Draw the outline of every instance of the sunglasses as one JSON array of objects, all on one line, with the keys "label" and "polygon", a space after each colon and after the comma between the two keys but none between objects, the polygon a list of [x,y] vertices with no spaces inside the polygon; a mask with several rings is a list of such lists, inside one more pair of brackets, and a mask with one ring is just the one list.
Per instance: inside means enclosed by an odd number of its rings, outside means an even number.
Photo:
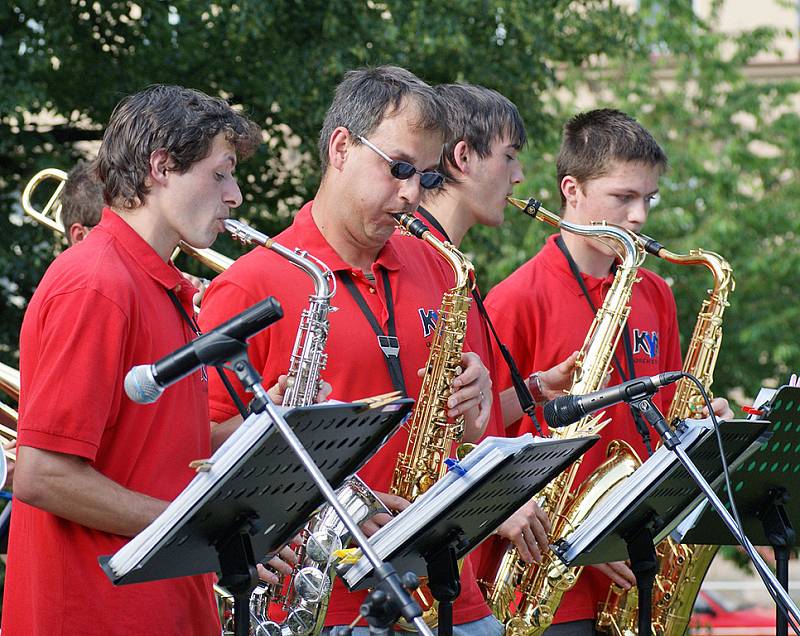
[{"label": "sunglasses", "polygon": [[420,171],[411,163],[404,161],[394,160],[364,137],[357,135],[356,138],[362,143],[380,156],[389,163],[391,175],[400,180],[407,180],[416,174],[420,174],[420,185],[426,189],[433,189],[438,188],[444,183],[444,176],[440,173],[436,171]]}]

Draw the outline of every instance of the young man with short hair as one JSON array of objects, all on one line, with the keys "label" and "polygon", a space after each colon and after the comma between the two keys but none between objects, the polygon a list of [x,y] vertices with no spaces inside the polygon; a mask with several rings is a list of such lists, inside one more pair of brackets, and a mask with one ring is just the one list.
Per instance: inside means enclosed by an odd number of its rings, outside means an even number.
[{"label": "young man with short hair", "polygon": [[21,332],[21,387],[18,456],[2,623],[3,633],[42,636],[54,634],[123,634],[186,633],[219,636],[220,626],[212,591],[213,573],[115,588],[97,563],[98,556],[112,554],[155,519],[194,476],[188,463],[211,453],[206,381],[199,370],[170,388],[156,404],[143,406],[132,403],[123,392],[123,376],[132,366],[155,361],[196,337],[191,318],[194,289],[168,259],[180,240],[207,248],[223,228],[222,222],[243,199],[233,174],[238,158],[247,158],[260,142],[260,128],[220,99],[177,86],[155,85],[124,99],[113,112],[99,152],[97,167],[107,205],[98,224],[84,241],[60,254],[45,274],[28,307]]},{"label": "young man with short hair", "polygon": [[[565,231],[549,237],[540,252],[492,290],[485,304],[498,330],[524,374],[547,367],[580,348],[594,317],[594,308],[600,307],[614,279],[615,251],[601,242]],[[658,182],[667,165],[666,155],[650,133],[634,119],[618,110],[600,109],[577,115],[566,123],[557,163],[558,181],[564,220],[583,225],[602,220],[639,233],[647,218],[651,203],[658,193]],[[648,270],[639,267],[639,280],[633,287],[630,314],[625,328],[629,334],[618,346],[609,384],[614,385],[635,376],[646,376],[681,369],[681,355],[675,302],[667,282]],[[581,636],[593,634],[596,613],[612,582],[627,588],[636,583],[631,570],[624,562],[585,567],[575,587],[565,594],[548,635]],[[619,439],[629,442],[641,459],[647,457],[647,447],[626,404],[607,408],[605,415],[612,420],[601,432],[601,440],[584,455],[575,483],[580,484],[602,463],[610,440]],[[674,393],[674,387],[666,387],[653,398],[655,404],[665,413]],[[724,419],[733,416],[725,400],[717,398],[714,411]],[[524,418],[520,432],[531,430],[530,419]],[[509,378],[501,372],[501,389],[509,385]]]}]

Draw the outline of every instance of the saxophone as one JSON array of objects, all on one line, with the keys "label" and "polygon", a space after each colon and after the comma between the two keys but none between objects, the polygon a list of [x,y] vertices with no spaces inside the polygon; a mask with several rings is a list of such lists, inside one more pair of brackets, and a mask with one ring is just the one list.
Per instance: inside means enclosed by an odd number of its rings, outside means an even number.
[{"label": "saxophone", "polygon": [[[450,243],[438,240],[423,222],[408,214],[394,215],[404,230],[432,246],[451,266],[455,274],[455,285],[444,294],[423,376],[421,388],[408,429],[409,435],[405,451],[398,456],[393,474],[391,492],[412,501],[429,489],[447,470],[445,460],[449,457],[453,442],[461,437],[463,430],[463,415],[451,422],[447,415],[447,403],[452,391],[451,386],[460,365],[472,292],[475,285],[474,269],[472,263]],[[438,623],[438,607],[421,587],[416,593],[423,608],[425,622],[432,626]]]},{"label": "saxophone", "polygon": [[[563,221],[556,215],[546,210],[534,198],[527,201],[509,198],[509,202],[534,218],[572,233],[596,239],[614,247],[621,258],[614,281],[594,319],[579,354],[570,394],[582,395],[599,389],[604,381],[630,310],[630,296],[645,254],[634,234],[622,228],[604,223],[579,225]],[[544,556],[540,564],[527,565],[512,546],[504,554],[493,583],[485,584],[487,601],[496,617],[505,624],[507,636],[528,636],[541,634],[550,626],[564,593],[574,586],[582,568],[567,568],[552,551]],[[627,478],[640,463],[629,444],[615,439],[609,445],[606,459],[587,480],[574,489],[580,458],[548,485],[538,496],[538,502],[552,522],[551,538],[558,539],[576,527],[615,485]],[[605,425],[603,414],[586,417],[574,424],[551,431],[552,438],[565,439],[597,433]]]},{"label": "saxophone", "polygon": [[[657,636],[682,635],[686,630],[693,606],[706,572],[719,547],[711,545],[683,545],[668,537],[657,546],[656,553],[660,563],[653,590],[652,613],[652,630]],[[713,374],[722,340],[722,320],[729,294],[734,291],[735,283],[729,263],[718,254],[697,248],[684,255],[670,252],[648,237],[640,236],[640,241],[648,252],[670,262],[683,265],[703,265],[711,271],[714,284],[701,306],[684,361],[683,370],[696,376],[709,394],[713,379]],[[601,605],[597,621],[597,629],[618,636],[632,636],[637,633],[638,613],[638,599],[635,588],[627,592],[612,584],[605,603]],[[704,403],[697,387],[686,378],[681,378],[666,418],[670,422],[680,419],[700,416]]]},{"label": "saxophone", "polygon": [[[302,636],[321,632],[335,574],[333,555],[350,541],[350,534],[332,507],[326,503],[315,513],[301,532],[302,541],[296,550],[298,563],[290,577],[279,585],[259,584],[251,596],[250,611],[254,624],[254,633],[258,636]],[[314,403],[322,382],[321,373],[326,365],[328,355],[324,352],[329,330],[328,314],[336,309],[329,304],[336,291],[336,279],[330,269],[318,259],[299,249],[291,250],[277,243],[269,237],[236,220],[229,219],[224,222],[226,230],[237,240],[247,245],[252,243],[272,250],[308,274],[314,282],[315,292],[309,296],[309,306],[302,312],[289,364],[287,387],[282,403],[286,407],[308,406]],[[386,509],[365,484],[354,474],[336,492],[337,497],[358,524]],[[279,605],[287,617],[281,621],[270,619],[268,612],[271,605]]]}]

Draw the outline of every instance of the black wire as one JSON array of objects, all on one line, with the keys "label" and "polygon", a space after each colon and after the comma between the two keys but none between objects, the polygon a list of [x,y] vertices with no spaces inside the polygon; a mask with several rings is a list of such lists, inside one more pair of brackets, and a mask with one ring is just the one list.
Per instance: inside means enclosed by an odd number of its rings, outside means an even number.
[{"label": "black wire", "polygon": [[[718,421],[712,407],[710,399],[701,382],[691,374],[684,372],[683,375],[695,384],[703,399],[709,412],[709,416],[713,425],[719,447],[724,479],[732,515],[742,537],[746,537],[745,532],[736,507],[730,480],[729,468],[725,455],[723,442]],[[790,610],[772,587],[772,581],[765,576],[757,566],[755,568],[776,606],[796,634],[800,636],[800,627],[792,619]],[[751,561],[755,562],[755,550],[749,541],[740,542]]]}]

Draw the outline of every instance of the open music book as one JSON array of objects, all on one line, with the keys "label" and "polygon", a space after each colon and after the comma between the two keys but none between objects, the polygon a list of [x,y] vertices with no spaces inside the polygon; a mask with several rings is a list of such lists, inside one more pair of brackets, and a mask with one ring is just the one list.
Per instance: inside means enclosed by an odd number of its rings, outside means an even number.
[{"label": "open music book", "polygon": [[[266,413],[249,416],[210,458],[193,462],[197,475],[159,517],[111,557],[100,557],[100,563],[113,583],[118,584],[189,575],[219,570],[217,547],[221,538],[242,529],[252,536],[253,550],[261,557],[278,549],[293,536],[323,500],[321,493]],[[357,470],[398,427],[413,405],[413,400],[403,399],[370,399],[357,403],[330,403],[284,410],[283,416],[334,488]]]},{"label": "open music book", "polygon": [[[487,437],[412,504],[370,538],[370,544],[383,560],[390,560],[399,571],[411,570],[423,575],[425,571],[424,553],[448,537],[457,537],[459,558],[470,551],[545,484],[590,447],[599,438],[590,436],[569,440],[557,440],[533,436],[529,433],[516,438]],[[371,583],[372,565],[362,557],[354,563],[337,568],[348,588],[359,589]]]}]

